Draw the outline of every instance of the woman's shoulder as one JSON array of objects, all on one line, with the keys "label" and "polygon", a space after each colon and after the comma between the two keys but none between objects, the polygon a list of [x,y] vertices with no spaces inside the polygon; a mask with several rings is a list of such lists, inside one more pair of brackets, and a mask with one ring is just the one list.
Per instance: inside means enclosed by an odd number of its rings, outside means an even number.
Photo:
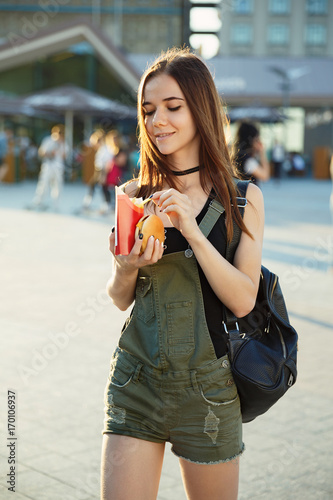
[{"label": "woman's shoulder", "polygon": [[248,206],[251,205],[249,206],[255,207],[256,211],[262,212],[263,214],[264,210],[264,199],[263,194],[261,190],[258,186],[251,182],[250,182],[247,189],[246,197],[249,202],[250,202]]}]

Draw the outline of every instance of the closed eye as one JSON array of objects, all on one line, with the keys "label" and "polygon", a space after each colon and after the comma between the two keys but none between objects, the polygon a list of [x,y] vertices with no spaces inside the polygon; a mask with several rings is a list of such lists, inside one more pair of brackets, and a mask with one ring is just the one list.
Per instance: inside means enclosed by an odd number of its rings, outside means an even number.
[{"label": "closed eye", "polygon": [[[145,116],[152,116],[155,111],[156,110],[146,111],[143,107],[143,112]],[[177,106],[175,107],[169,107],[168,110],[172,112],[178,111],[181,107],[182,106]]]}]

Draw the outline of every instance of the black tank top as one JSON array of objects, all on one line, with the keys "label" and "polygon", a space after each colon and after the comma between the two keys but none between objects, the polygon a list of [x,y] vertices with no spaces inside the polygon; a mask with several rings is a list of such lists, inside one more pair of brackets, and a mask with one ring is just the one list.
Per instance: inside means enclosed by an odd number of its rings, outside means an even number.
[{"label": "black tank top", "polygon": [[[208,282],[200,266],[198,265],[200,279],[204,303],[206,320],[208,328],[217,358],[224,356],[227,352],[227,340],[222,323],[223,319],[223,305],[214,292]],[[226,242],[227,240],[225,222],[225,215],[223,214],[218,220],[209,234],[208,239],[221,255],[225,257],[226,251]],[[168,254],[180,251],[185,251],[189,246],[187,241],[176,228],[166,228],[165,250],[163,254]],[[197,223],[199,224],[207,212],[211,197],[209,197],[202,210],[196,218]]]}]

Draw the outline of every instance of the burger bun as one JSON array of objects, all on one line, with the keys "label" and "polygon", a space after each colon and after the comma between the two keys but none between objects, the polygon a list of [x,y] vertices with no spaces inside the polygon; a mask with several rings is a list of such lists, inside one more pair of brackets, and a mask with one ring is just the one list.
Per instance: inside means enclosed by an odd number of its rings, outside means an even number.
[{"label": "burger bun", "polygon": [[152,214],[147,216],[142,217],[138,222],[136,226],[135,237],[142,234],[142,243],[140,251],[140,256],[145,250],[147,245],[148,239],[152,236],[157,239],[164,244],[165,237],[164,226],[162,220],[156,215]]}]

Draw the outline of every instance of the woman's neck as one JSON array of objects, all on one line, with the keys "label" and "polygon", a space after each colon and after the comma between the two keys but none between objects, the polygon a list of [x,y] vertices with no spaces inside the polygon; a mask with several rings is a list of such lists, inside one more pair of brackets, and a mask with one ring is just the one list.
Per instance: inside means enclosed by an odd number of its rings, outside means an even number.
[{"label": "woman's neck", "polygon": [[[187,149],[186,151],[183,150],[169,156],[168,161],[171,169],[177,171],[183,171],[191,169],[196,167],[200,164],[199,159],[199,152],[197,149],[192,147]],[[195,175],[194,173],[190,175]]]}]

